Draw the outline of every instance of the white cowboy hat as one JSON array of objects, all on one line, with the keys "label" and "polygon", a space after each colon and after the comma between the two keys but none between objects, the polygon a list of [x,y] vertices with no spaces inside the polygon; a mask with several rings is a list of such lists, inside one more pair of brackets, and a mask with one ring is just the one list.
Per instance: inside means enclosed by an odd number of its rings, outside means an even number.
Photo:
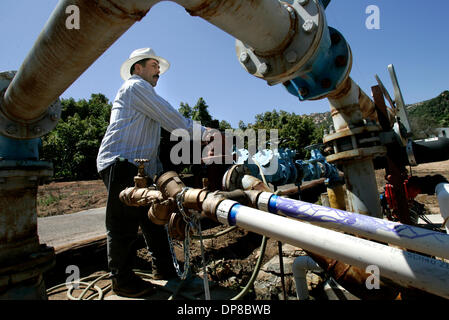
[{"label": "white cowboy hat", "polygon": [[129,59],[125,61],[122,65],[120,69],[120,74],[123,80],[128,80],[131,76],[130,70],[133,64],[143,59],[151,58],[156,60],[159,62],[160,70],[160,76],[167,71],[170,65],[168,61],[165,59],[156,55],[153,49],[149,48],[142,48],[134,50],[130,55]]}]

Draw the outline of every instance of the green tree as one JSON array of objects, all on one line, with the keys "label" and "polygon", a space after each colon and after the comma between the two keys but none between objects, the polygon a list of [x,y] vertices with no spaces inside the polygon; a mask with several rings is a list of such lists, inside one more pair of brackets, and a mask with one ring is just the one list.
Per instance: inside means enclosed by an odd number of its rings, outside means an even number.
[{"label": "green tree", "polygon": [[443,127],[447,127],[449,124],[449,91],[446,90],[436,97],[432,99],[413,105],[408,108],[410,122],[414,139],[426,138],[434,134],[434,128]]},{"label": "green tree", "polygon": [[41,158],[53,162],[55,178],[66,180],[84,180],[97,179],[98,175],[96,167],[96,159],[101,141],[109,124],[110,114],[112,106],[103,94],[92,94],[90,99],[87,101],[83,99],[76,102],[73,98],[65,99],[61,99],[62,107],[61,118],[56,128],[42,139],[43,144]]},{"label": "green tree", "polygon": [[192,116],[192,109],[189,105],[188,103],[181,102],[180,107],[178,110],[183,116],[187,118],[191,118]]},{"label": "green tree", "polygon": [[317,127],[312,118],[305,116],[297,115],[294,113],[289,113],[283,110],[279,111],[274,110],[263,114],[259,114],[255,116],[256,121],[252,126],[253,129],[263,129],[267,130],[267,139],[269,139],[269,129],[278,129],[279,147],[282,148],[289,148],[297,151],[297,159],[303,159],[309,156],[307,151],[303,148],[312,144],[322,143],[323,131],[322,127]]},{"label": "green tree", "polygon": [[182,102],[177,110],[185,117],[200,122],[203,126],[218,129],[223,131],[226,129],[230,129],[231,125],[226,121],[222,120],[221,122],[218,120],[213,118],[209,112],[209,107],[205,101],[201,96],[193,108],[187,103]]},{"label": "green tree", "polygon": [[205,101],[202,97],[200,97],[197,102],[195,106],[192,109],[192,118],[193,120],[201,122],[202,125],[206,127],[211,127],[211,125],[213,120],[208,110],[208,106]]},{"label": "green tree", "polygon": [[221,131],[225,131],[227,129],[232,129],[232,127],[230,123],[224,120],[221,120],[219,123],[219,130]]},{"label": "green tree", "polygon": [[243,120],[240,120],[238,124],[238,128],[241,130],[246,130],[248,127],[244,122]]}]

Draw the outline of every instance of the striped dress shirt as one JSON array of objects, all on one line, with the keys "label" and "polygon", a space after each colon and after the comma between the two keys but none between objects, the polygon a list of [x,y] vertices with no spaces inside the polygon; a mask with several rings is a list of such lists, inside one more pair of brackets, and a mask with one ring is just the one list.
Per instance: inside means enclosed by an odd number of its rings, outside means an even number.
[{"label": "striped dress shirt", "polygon": [[[150,84],[138,75],[132,75],[120,88],[114,101],[111,112],[110,123],[101,144],[97,158],[97,169],[99,173],[114,162],[117,157],[122,157],[135,164],[134,159],[147,159],[151,161],[145,164],[146,174],[152,177],[156,174],[160,174],[163,169],[158,156],[161,133],[161,127],[170,132],[178,128],[187,130],[192,138],[194,121],[185,118],[168,102],[158,95]],[[202,126],[201,133],[206,129]]]}]

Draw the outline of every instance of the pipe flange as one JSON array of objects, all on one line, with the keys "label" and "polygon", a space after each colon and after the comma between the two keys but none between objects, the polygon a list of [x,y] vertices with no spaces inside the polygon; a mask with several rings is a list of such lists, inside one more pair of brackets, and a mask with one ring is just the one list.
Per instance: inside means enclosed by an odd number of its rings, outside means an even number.
[{"label": "pipe flange", "polygon": [[382,145],[379,135],[381,131],[381,127],[374,123],[367,123],[367,125],[353,128],[348,128],[323,136],[323,142],[333,148],[333,154],[326,157],[326,160],[330,163],[337,163],[341,162],[367,158],[374,158],[380,156],[384,156],[386,153],[386,147]]},{"label": "pipe flange", "polygon": [[330,155],[326,157],[326,161],[330,163],[337,163],[337,164],[349,161],[364,159],[369,158],[374,158],[378,157],[385,156],[387,152],[386,146],[376,146],[374,147],[366,148],[362,148],[345,151]]},{"label": "pipe flange", "polygon": [[324,136],[323,139],[323,143],[327,143],[343,138],[354,136],[362,135],[366,133],[368,134],[375,133],[380,133],[382,130],[380,126],[376,124],[373,124],[369,125],[352,128],[347,128]]},{"label": "pipe flange", "polygon": [[40,118],[28,121],[17,119],[6,111],[3,106],[4,104],[4,95],[9,85],[12,81],[17,71],[8,71],[0,73],[0,134],[13,139],[31,139],[41,137],[53,130],[56,126],[61,116],[62,105],[59,99],[58,99],[50,105],[45,113]]},{"label": "pipe flange", "polygon": [[289,12],[291,23],[290,30],[285,39],[279,47],[267,52],[256,52],[253,48],[236,39],[236,52],[240,63],[245,70],[255,76],[263,79],[267,81],[269,85],[275,85],[288,80],[295,78],[297,74],[316,53],[319,49],[324,31],[327,27],[324,10],[320,2],[316,0],[301,4],[298,0],[290,0],[283,3]]}]

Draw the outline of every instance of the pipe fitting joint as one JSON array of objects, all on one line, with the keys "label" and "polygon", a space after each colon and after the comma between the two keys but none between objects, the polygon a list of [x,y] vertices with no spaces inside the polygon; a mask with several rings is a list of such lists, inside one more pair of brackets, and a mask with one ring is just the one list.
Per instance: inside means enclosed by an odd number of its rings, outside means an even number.
[{"label": "pipe fitting joint", "polygon": [[56,126],[61,116],[62,105],[59,99],[58,99],[51,104],[42,115],[35,119],[27,120],[22,119],[10,113],[5,106],[5,93],[15,76],[16,71],[0,72],[0,134],[13,139],[27,140],[41,137],[53,130]]},{"label": "pipe fitting joint", "polygon": [[269,85],[275,85],[295,78],[304,73],[303,69],[308,68],[309,61],[316,53],[320,46],[323,35],[327,29],[324,11],[324,8],[319,0],[310,1],[306,2],[295,0],[294,1],[282,2],[282,10],[286,11],[290,20],[290,26],[283,39],[276,47],[263,51],[253,47],[239,40],[236,40],[236,52],[240,63],[245,70],[255,76],[263,79],[267,81]]}]

